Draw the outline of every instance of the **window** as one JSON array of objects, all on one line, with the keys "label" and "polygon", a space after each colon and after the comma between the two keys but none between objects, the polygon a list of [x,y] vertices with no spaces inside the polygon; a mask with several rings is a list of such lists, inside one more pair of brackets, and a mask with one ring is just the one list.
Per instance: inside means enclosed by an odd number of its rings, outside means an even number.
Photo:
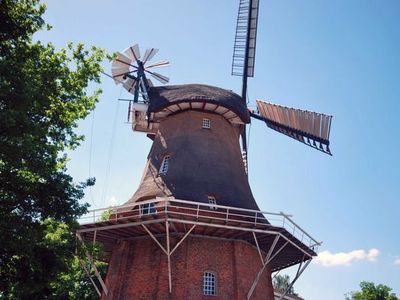
[{"label": "window", "polygon": [[216,295],[216,277],[215,273],[207,271],[205,271],[203,277],[203,294],[206,295]]},{"label": "window", "polygon": [[151,203],[147,203],[140,205],[140,211],[141,215],[148,215],[155,214],[156,212],[155,204],[153,202]]},{"label": "window", "polygon": [[202,123],[202,128],[206,129],[210,129],[211,127],[210,119],[203,118]]},{"label": "window", "polygon": [[159,170],[159,175],[165,175],[167,173],[169,166],[169,162],[170,156],[168,155],[166,156],[164,156],[164,157]]},{"label": "window", "polygon": [[218,204],[216,202],[216,198],[213,196],[208,196],[208,201],[210,205],[211,203],[210,208],[210,209],[215,210],[218,208],[214,205]]}]

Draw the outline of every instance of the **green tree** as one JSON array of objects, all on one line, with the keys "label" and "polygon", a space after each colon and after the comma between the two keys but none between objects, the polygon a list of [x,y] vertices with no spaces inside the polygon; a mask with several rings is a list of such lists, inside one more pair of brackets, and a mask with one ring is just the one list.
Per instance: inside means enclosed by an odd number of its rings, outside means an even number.
[{"label": "green tree", "polygon": [[[290,279],[289,275],[277,275],[273,280],[273,286],[275,289],[279,289],[285,291],[286,291],[287,287],[288,289],[290,285]],[[295,294],[293,286],[289,289],[288,294]]]},{"label": "green tree", "polygon": [[[56,299],[69,299],[73,300],[86,299],[98,299],[98,296],[91,282],[82,265],[84,264],[91,278],[99,288],[100,285],[91,267],[90,262],[86,257],[85,250],[91,254],[100,273],[104,276],[106,272],[107,265],[99,260],[102,253],[102,249],[100,245],[87,243],[85,247],[81,245],[77,245],[76,255],[67,257],[66,268],[62,270],[58,270],[56,277],[50,283],[51,298]],[[44,243],[46,243],[47,247],[55,249],[55,251],[68,251],[67,248],[74,244],[75,239],[72,233],[74,231],[67,224],[50,219],[46,219],[43,223],[46,227]]]},{"label": "green tree", "polygon": [[52,243],[48,238],[50,224],[46,220],[50,218],[55,221],[64,223],[69,232],[74,229],[76,218],[87,210],[87,205],[80,205],[79,200],[83,198],[85,186],[95,183],[92,179],[80,184],[74,184],[72,177],[67,174],[66,166],[67,158],[65,152],[78,146],[84,138],[74,133],[78,121],[88,115],[94,108],[100,93],[99,89],[89,94],[87,90],[90,82],[99,82],[100,64],[105,55],[104,51],[93,47],[88,50],[81,44],[75,45],[69,44],[66,49],[57,50],[53,45],[32,41],[32,35],[39,30],[50,29],[42,17],[46,7],[37,0],[0,0],[0,237],[0,297],[18,299],[24,298],[35,299],[45,299],[54,294],[54,282],[62,272],[67,272],[75,250],[74,239],[70,238]]},{"label": "green tree", "polygon": [[361,291],[351,292],[349,294],[345,295],[345,299],[348,300],[397,300],[400,298],[397,298],[395,294],[390,292],[392,289],[385,285],[380,284],[376,285],[373,283],[364,281],[360,283],[360,285]]}]

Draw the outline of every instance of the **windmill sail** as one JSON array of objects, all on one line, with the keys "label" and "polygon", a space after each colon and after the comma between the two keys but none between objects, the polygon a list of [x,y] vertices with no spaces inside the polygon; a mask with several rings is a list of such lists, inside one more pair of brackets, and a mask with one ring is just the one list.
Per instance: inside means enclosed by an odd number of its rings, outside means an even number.
[{"label": "windmill sail", "polygon": [[310,146],[330,155],[331,155],[329,147],[329,138],[332,116],[319,113],[296,109],[282,106],[257,100],[257,106],[260,114],[259,118],[265,121],[268,127]]},{"label": "windmill sail", "polygon": [[240,0],[237,22],[234,46],[231,75],[239,76],[254,77],[255,54],[258,17],[259,5],[259,0]]},{"label": "windmill sail", "polygon": [[[242,101],[246,104],[247,92],[247,79],[254,76],[255,55],[256,49],[257,24],[258,22],[259,0],[240,0],[239,4],[234,45],[232,64],[232,70],[231,74],[233,75],[242,77]],[[241,129],[242,145],[243,157],[247,158],[247,149],[246,126],[245,124]],[[244,161],[244,165],[247,166],[247,159]]]}]

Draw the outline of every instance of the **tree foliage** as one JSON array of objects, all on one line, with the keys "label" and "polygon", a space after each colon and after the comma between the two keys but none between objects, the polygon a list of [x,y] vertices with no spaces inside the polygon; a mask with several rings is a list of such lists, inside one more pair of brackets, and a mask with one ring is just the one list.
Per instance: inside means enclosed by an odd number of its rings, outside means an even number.
[{"label": "tree foliage", "polygon": [[[290,279],[289,275],[276,275],[274,279],[273,280],[273,286],[276,290],[277,289],[285,291],[289,288],[290,285]],[[293,286],[289,289],[288,294],[295,294]]]},{"label": "tree foliage", "polygon": [[346,296],[345,300],[399,300],[394,293],[390,293],[392,289],[385,285],[380,284],[376,285],[373,283],[364,281],[360,283],[360,285],[361,291],[352,292],[347,295]]},{"label": "tree foliage", "polygon": [[[46,298],[54,293],[54,281],[60,272],[67,271],[75,250],[74,239],[70,234],[75,225],[75,219],[86,211],[88,205],[82,205],[78,202],[84,195],[83,190],[88,184],[93,184],[93,180],[78,184],[74,184],[72,177],[67,174],[66,166],[67,158],[65,152],[78,146],[83,138],[74,132],[79,120],[86,117],[94,108],[100,94],[99,90],[87,93],[89,82],[99,82],[100,62],[106,55],[103,51],[94,47],[87,50],[81,43],[75,46],[70,44],[64,49],[58,50],[51,44],[44,44],[38,41],[33,41],[32,35],[39,30],[50,29],[42,17],[46,7],[37,0],[0,0],[0,235],[2,239],[0,246],[0,297],[13,298]],[[49,232],[52,228],[54,234],[61,234],[60,239],[53,239]],[[55,228],[53,222],[64,222],[63,226]]]},{"label": "tree foliage", "polygon": [[[66,268],[58,270],[54,280],[50,282],[51,298],[56,299],[69,299],[73,300],[86,299],[98,299],[98,296],[89,278],[89,275],[98,287],[101,287],[95,275],[90,261],[86,258],[87,256],[85,252],[90,253],[99,272],[104,276],[106,272],[107,264],[98,260],[102,253],[102,247],[98,244],[90,243],[84,246],[82,245],[76,245],[77,248],[76,255],[67,257]],[[58,251],[69,245],[73,245],[74,240],[71,234],[72,230],[64,223],[56,221],[52,219],[48,219],[44,222],[46,226],[46,242],[53,244]],[[90,273],[86,274],[82,264],[84,264],[86,268]]]}]

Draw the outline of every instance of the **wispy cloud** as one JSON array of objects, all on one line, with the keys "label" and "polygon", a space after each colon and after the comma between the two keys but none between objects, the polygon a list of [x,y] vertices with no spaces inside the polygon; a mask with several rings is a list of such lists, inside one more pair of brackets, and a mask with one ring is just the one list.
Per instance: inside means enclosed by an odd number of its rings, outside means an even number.
[{"label": "wispy cloud", "polygon": [[[365,260],[371,262],[375,261],[379,254],[379,250],[374,248],[367,251],[365,250],[355,250],[350,252],[346,252],[332,253],[328,251],[324,251],[319,253],[315,261],[318,264],[322,264],[320,265],[328,267],[335,266],[343,266],[341,265],[349,266],[355,262]],[[400,265],[400,260],[399,263]]]},{"label": "wispy cloud", "polygon": [[400,258],[396,258],[398,259],[395,259],[394,264],[400,267]]}]

